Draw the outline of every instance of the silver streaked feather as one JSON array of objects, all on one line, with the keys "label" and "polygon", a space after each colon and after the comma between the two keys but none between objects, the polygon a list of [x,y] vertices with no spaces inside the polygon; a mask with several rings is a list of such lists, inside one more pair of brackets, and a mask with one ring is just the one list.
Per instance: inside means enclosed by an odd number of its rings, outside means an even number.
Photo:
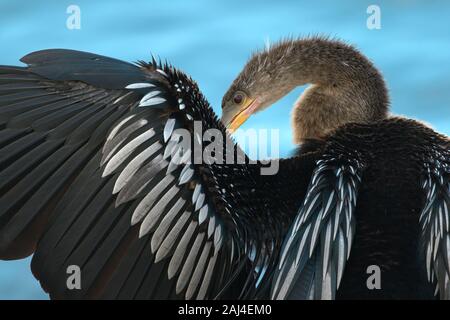
[{"label": "silver streaked feather", "polygon": [[211,237],[214,232],[215,228],[215,216],[213,215],[209,220],[208,226],[208,230],[207,233],[208,239]]},{"label": "silver streaked feather", "polygon": [[178,271],[184,259],[190,239],[191,239],[197,226],[197,222],[191,220],[191,222],[187,229],[183,235],[170,261],[168,269],[168,279],[172,279]]},{"label": "silver streaked feather", "polygon": [[150,232],[160,219],[161,215],[168,204],[175,196],[180,190],[178,186],[175,183],[171,188],[160,197],[156,203],[150,210],[146,215],[144,219],[141,224],[139,232],[139,237],[142,237],[149,232]]},{"label": "silver streaked feather", "polygon": [[192,196],[192,203],[196,203],[198,197],[202,189],[202,187],[200,183],[197,183],[194,189]]},{"label": "silver streaked feather", "polygon": [[147,164],[146,164],[141,168],[136,173],[125,186],[121,189],[116,198],[116,206],[136,198],[143,190],[153,179],[156,175],[164,169],[168,164],[159,154]]},{"label": "silver streaked feather", "polygon": [[206,219],[208,215],[208,204],[206,204],[200,209],[198,217],[199,225],[201,225]]},{"label": "silver streaked feather", "polygon": [[167,142],[171,136],[173,131],[175,127],[176,121],[177,120],[173,118],[169,118],[166,122],[163,133],[164,138],[164,142]]},{"label": "silver streaked feather", "polygon": [[[305,281],[297,288],[311,288],[301,293],[304,298],[334,299],[336,291],[339,285],[350,249],[352,237],[354,236],[354,217],[353,213],[356,202],[358,184],[351,180],[361,169],[350,170],[344,166],[336,167],[324,161],[320,161],[314,172],[304,202],[297,215],[286,238],[281,251],[281,258],[273,279],[272,298],[283,299],[289,297],[296,281]],[[305,273],[306,266],[310,266],[314,263],[315,272]]]},{"label": "silver streaked feather", "polygon": [[[133,114],[128,116],[123,119],[116,125],[114,127],[109,134],[106,140],[108,141],[113,139],[115,136],[125,123],[136,116],[136,114]],[[145,122],[144,125],[146,122],[146,120],[144,118]]]},{"label": "silver streaked feather", "polygon": [[122,144],[130,134],[131,134],[148,123],[148,120],[143,119],[134,122],[121,131],[117,135],[117,132],[111,135],[111,139],[106,141],[102,151],[103,155],[101,160],[100,165],[102,165],[111,158],[117,149],[122,146]]},{"label": "silver streaked feather", "polygon": [[179,236],[181,231],[188,221],[188,220],[193,214],[189,211],[184,211],[184,212],[173,227],[168,233],[162,242],[156,254],[155,259],[155,263],[160,261],[167,256],[174,246],[175,242]]},{"label": "silver streaked feather", "polygon": [[176,294],[180,293],[186,286],[192,274],[194,268],[194,264],[197,257],[203,241],[204,237],[204,233],[199,233],[196,238],[190,249],[189,253],[184,263],[177,281],[176,288]]},{"label": "silver streaked feather", "polygon": [[209,261],[208,266],[203,278],[201,286],[197,295],[197,299],[200,300],[204,299],[206,296],[209,286],[212,276],[216,263],[218,255],[216,253]]},{"label": "silver streaked feather", "polygon": [[174,177],[170,175],[167,175],[160,181],[158,183],[153,189],[151,193],[149,193],[143,198],[134,211],[131,220],[131,225],[134,225],[143,219],[152,206],[163,191],[170,183],[174,181]]},{"label": "silver streaked feather", "polygon": [[192,298],[199,285],[205,269],[207,265],[211,247],[212,245],[210,241],[207,241],[205,244],[202,252],[195,268],[191,279],[186,292],[185,298],[188,300]]},{"label": "silver streaked feather", "polygon": [[181,170],[179,181],[179,185],[181,185],[189,181],[190,181],[194,174],[194,166],[191,164],[186,164],[182,171]]},{"label": "silver streaked feather", "polygon": [[141,105],[147,101],[161,93],[161,91],[155,90],[153,91],[151,91],[145,95],[144,95],[140,101],[140,105]]},{"label": "silver streaked feather", "polygon": [[205,198],[205,194],[204,194],[203,190],[200,190],[200,192],[197,198],[197,200],[195,204],[195,211],[197,211],[203,206]]},{"label": "silver streaked feather", "polygon": [[436,290],[435,294],[439,293],[441,299],[450,299],[450,286],[448,286],[448,279],[450,276],[450,236],[448,222],[450,219],[449,213],[450,201],[449,190],[450,192],[450,182],[448,177],[445,173],[445,167],[436,166],[433,170],[426,164],[426,170],[421,184],[426,196],[426,200],[419,219],[421,226],[421,237],[422,247],[425,251],[425,262],[428,280],[436,285]]},{"label": "silver streaked feather", "polygon": [[125,89],[139,89],[151,87],[155,87],[156,86],[150,83],[133,83],[126,86]]},{"label": "silver streaked feather", "polygon": [[165,99],[161,97],[155,97],[153,98],[152,98],[140,103],[139,106],[140,107],[152,106],[154,105],[161,104],[167,101]]},{"label": "silver streaked feather", "polygon": [[155,253],[157,249],[158,249],[168,233],[170,226],[173,221],[177,216],[185,204],[186,202],[184,199],[180,198],[177,201],[165,215],[155,231],[152,236],[151,243],[151,247],[152,253]]},{"label": "silver streaked feather", "polygon": [[139,169],[145,161],[154,155],[158,150],[162,148],[162,145],[157,141],[143,151],[128,163],[128,164],[121,172],[114,185],[113,194],[115,194],[121,190],[130,180],[133,176]]}]

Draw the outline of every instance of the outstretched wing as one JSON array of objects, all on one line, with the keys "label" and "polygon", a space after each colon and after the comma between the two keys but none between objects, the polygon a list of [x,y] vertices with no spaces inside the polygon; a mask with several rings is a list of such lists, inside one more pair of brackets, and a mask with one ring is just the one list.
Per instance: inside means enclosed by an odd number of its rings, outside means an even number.
[{"label": "outstretched wing", "polygon": [[422,186],[426,196],[425,204],[420,217],[420,223],[422,228],[421,237],[421,244],[425,257],[428,280],[436,285],[435,295],[439,293],[441,299],[450,299],[450,160],[449,145],[448,142],[446,148],[437,148],[431,160],[426,162],[426,170],[422,182]]},{"label": "outstretched wing", "polygon": [[[145,73],[137,66],[116,60],[92,54],[66,50],[47,50],[33,53],[21,59],[30,67],[0,67],[0,235],[0,257],[4,259],[12,259],[24,257],[32,253],[57,200],[71,184],[73,180],[93,157],[103,144],[108,131],[115,122],[136,106],[139,98],[134,92],[124,89],[129,82],[150,81],[154,76]],[[105,79],[104,85],[98,85],[101,79]],[[85,81],[72,81],[78,78]]]},{"label": "outstretched wing", "polygon": [[[262,224],[265,204],[242,204],[240,194],[249,193],[256,188],[250,167],[243,165],[236,168],[214,163],[195,163],[194,142],[181,143],[183,131],[198,140],[205,130],[215,128],[229,141],[224,129],[192,81],[169,66],[146,64],[139,66],[92,54],[65,50],[49,50],[31,54],[23,59],[30,67],[0,67],[1,172],[0,225],[0,254],[3,259],[19,258],[34,252],[32,271],[52,298],[213,298],[222,294],[250,263],[253,269],[244,276],[244,290],[263,277],[269,254],[273,248],[274,239],[265,239]],[[80,270],[80,283],[71,285],[70,270]],[[194,120],[200,120],[202,131],[194,133]],[[226,157],[224,150],[216,150],[216,157]]]},{"label": "outstretched wing", "polygon": [[274,276],[271,293],[272,299],[334,299],[338,287],[344,270],[345,264],[349,256],[353,237],[355,232],[355,219],[354,214],[361,176],[362,167],[355,159],[351,162],[335,159],[325,154],[323,159],[319,160],[315,169],[303,203],[298,212],[284,241],[279,260],[279,264]]}]

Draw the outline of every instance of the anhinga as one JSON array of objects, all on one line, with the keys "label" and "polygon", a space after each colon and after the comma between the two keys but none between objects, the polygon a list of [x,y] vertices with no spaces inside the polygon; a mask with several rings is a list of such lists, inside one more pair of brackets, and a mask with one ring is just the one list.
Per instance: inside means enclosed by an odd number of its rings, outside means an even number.
[{"label": "anhinga", "polygon": [[[260,175],[261,163],[193,162],[195,140],[206,148],[210,142],[195,131],[195,121],[199,121],[203,130],[218,129],[224,137],[223,149],[213,152],[217,160],[223,160],[229,151],[224,148],[231,141],[224,126],[215,115],[193,80],[174,68],[157,62],[132,64],[93,54],[68,50],[44,50],[22,57],[27,67],[0,66],[0,259],[18,259],[34,253],[31,269],[52,298],[196,299],[211,298],[432,298],[435,284],[441,298],[450,298],[449,272],[450,240],[450,155],[448,138],[415,121],[388,115],[388,99],[383,79],[370,62],[353,48],[340,42],[317,38],[282,42],[253,56],[223,98],[223,121],[232,132],[252,114],[273,103],[298,85],[312,83],[296,104],[292,118],[295,139],[300,145],[297,156],[280,160],[278,174]],[[381,290],[371,290],[366,286],[367,268],[372,265],[381,268]],[[81,289],[67,287],[67,268],[73,264],[81,268]],[[181,145],[180,132],[190,133],[194,142]],[[232,154],[243,154],[235,145]]]}]

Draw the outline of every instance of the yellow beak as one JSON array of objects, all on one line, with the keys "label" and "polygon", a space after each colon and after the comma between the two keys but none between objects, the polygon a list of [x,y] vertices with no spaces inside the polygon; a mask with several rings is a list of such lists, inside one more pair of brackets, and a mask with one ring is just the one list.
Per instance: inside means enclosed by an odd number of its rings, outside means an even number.
[{"label": "yellow beak", "polygon": [[260,102],[256,99],[250,100],[252,99],[248,99],[244,102],[244,106],[240,109],[238,113],[233,116],[229,122],[225,124],[229,132],[232,133],[236,131],[250,116],[258,107]]}]

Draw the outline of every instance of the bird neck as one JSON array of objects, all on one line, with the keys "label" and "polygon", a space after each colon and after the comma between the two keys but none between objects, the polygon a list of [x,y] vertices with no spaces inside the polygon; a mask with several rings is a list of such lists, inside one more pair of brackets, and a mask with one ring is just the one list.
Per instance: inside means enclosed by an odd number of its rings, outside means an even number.
[{"label": "bird neck", "polygon": [[301,143],[307,139],[320,139],[346,123],[367,123],[379,120],[387,117],[389,102],[387,91],[382,76],[369,60],[352,47],[340,42],[321,39],[307,39],[283,44],[281,59],[289,68],[284,70],[283,75],[288,78],[284,81],[292,84],[290,89],[300,85],[311,84],[303,93],[296,102],[292,113],[292,122],[294,133],[294,142]]}]

